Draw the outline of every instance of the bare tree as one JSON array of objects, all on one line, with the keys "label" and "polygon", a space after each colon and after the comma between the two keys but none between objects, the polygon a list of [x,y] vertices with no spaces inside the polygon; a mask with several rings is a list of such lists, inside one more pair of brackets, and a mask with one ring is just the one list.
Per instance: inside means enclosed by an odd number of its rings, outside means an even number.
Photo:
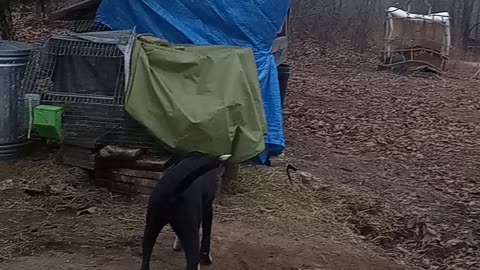
[{"label": "bare tree", "polygon": [[14,38],[12,15],[10,5],[11,4],[10,0],[0,0],[0,38],[5,40]]},{"label": "bare tree", "polygon": [[463,4],[462,9],[461,17],[462,19],[461,23],[462,43],[465,49],[468,45],[468,41],[470,38],[471,31],[473,30],[471,27],[472,18],[474,3],[475,0],[463,0],[462,3]]},{"label": "bare tree", "polygon": [[321,39],[331,41],[333,37],[334,32],[338,30],[338,25],[340,22],[340,16],[339,12],[343,3],[343,0],[324,0],[320,1],[316,0],[292,0],[291,17],[292,20],[291,27],[293,32],[300,33],[307,32],[311,34],[318,34]]},{"label": "bare tree", "polygon": [[351,42],[354,49],[359,52],[364,52],[368,49],[369,43],[369,39],[374,26],[372,25],[375,20],[374,20],[376,8],[376,0],[359,0],[356,3],[355,11],[356,9],[356,15],[354,18],[355,24],[351,25],[352,31]]},{"label": "bare tree", "polygon": [[359,51],[364,51],[373,45],[372,40],[381,45],[381,39],[386,12],[386,8],[393,6],[414,13],[424,14],[440,12],[449,12],[451,17],[451,27],[452,41],[454,45],[464,49],[475,47],[480,48],[480,0],[292,0],[292,19],[291,32],[306,33],[311,36],[315,36],[325,41],[334,41],[344,39],[350,39],[353,48]]}]

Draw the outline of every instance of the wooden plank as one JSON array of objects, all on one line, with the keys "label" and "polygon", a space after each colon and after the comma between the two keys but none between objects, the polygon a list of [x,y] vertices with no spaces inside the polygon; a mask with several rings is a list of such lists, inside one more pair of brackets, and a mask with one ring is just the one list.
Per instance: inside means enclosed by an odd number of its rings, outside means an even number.
[{"label": "wooden plank", "polygon": [[122,161],[102,160],[98,160],[97,163],[98,168],[121,168],[141,170],[149,171],[160,172],[166,160],[154,159],[150,158],[141,159],[132,161]]},{"label": "wooden plank", "polygon": [[131,161],[139,159],[145,152],[145,149],[137,148],[129,148],[113,145],[107,145],[101,149],[100,150],[98,154],[99,158],[99,159],[110,160],[120,160]]},{"label": "wooden plank", "polygon": [[95,156],[92,149],[76,146],[72,145],[64,144],[62,148],[62,162],[63,164],[81,168],[91,170],[95,170]]},{"label": "wooden plank", "polygon": [[158,182],[158,181],[153,180],[144,178],[137,178],[121,175],[115,175],[113,179],[115,181],[126,183],[143,187],[154,188]]},{"label": "wooden plank", "polygon": [[63,149],[63,156],[69,158],[83,160],[93,162],[95,162],[96,158],[96,156],[91,149],[79,147],[66,145]]},{"label": "wooden plank", "polygon": [[149,195],[153,192],[153,188],[140,186],[127,183],[118,182],[107,179],[106,179],[99,178],[95,180],[95,184],[99,186],[108,188],[109,190],[113,191],[130,195],[136,195],[140,194]]},{"label": "wooden plank", "polygon": [[84,153],[91,154],[95,151],[93,149],[85,147],[74,145],[64,144],[63,147],[68,150],[73,152]]},{"label": "wooden plank", "polygon": [[96,143],[91,139],[86,139],[72,138],[68,136],[65,136],[63,143],[65,145],[72,146],[76,146],[91,149],[96,149],[97,147]]},{"label": "wooden plank", "polygon": [[85,169],[90,170],[94,170],[95,168],[95,162],[78,159],[67,157],[64,156],[63,159],[63,164],[71,166]]},{"label": "wooden plank", "polygon": [[117,182],[113,182],[112,185],[112,190],[115,190],[128,193],[132,195],[142,194],[146,195],[150,195],[153,191],[153,189],[152,188],[144,187],[139,187],[137,186],[124,183]]},{"label": "wooden plank", "polygon": [[118,174],[120,175],[136,177],[141,178],[145,178],[149,179],[160,180],[163,175],[163,173],[162,172],[158,172],[141,170],[128,169],[118,168],[113,168],[112,171],[114,174]]},{"label": "wooden plank", "polygon": [[108,179],[113,182],[118,182],[125,183],[142,187],[154,188],[158,182],[159,181],[145,178],[141,178],[123,175],[116,174],[111,172],[111,171],[100,170],[96,170],[95,173],[95,179]]},{"label": "wooden plank", "polygon": [[109,180],[104,179],[101,181],[96,181],[95,184],[97,187],[104,188],[108,189],[114,193],[116,193],[125,196],[134,197],[134,198],[137,202],[144,203],[148,203],[150,196],[151,195],[143,194],[133,194],[127,193],[123,191],[112,190],[111,183]]}]

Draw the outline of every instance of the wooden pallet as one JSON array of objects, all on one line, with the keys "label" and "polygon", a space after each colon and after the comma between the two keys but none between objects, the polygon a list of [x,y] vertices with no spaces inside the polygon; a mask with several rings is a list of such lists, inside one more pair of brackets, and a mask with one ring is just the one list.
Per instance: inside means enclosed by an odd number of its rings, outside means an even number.
[{"label": "wooden pallet", "polygon": [[[97,149],[93,149],[87,145],[78,145],[64,144],[61,151],[61,155],[63,164],[83,168],[91,171],[94,178],[94,182],[96,186],[109,189],[110,191],[128,196],[144,202],[147,201],[154,188],[163,175],[161,171],[166,160],[158,158],[145,157],[134,160],[121,160],[100,158],[97,153]],[[231,165],[227,167],[224,177],[230,181],[235,181],[238,177],[239,169],[238,165]],[[220,187],[222,181],[219,181]]]},{"label": "wooden pallet", "polygon": [[82,168],[88,170],[95,170],[96,160],[96,155],[95,150],[90,148],[74,145],[63,144],[60,154],[61,158],[61,164]]},{"label": "wooden pallet", "polygon": [[98,161],[94,176],[96,185],[106,188],[112,191],[130,196],[139,196],[148,198],[155,186],[162,177],[163,173],[159,171],[165,161],[163,160],[153,159],[142,159],[131,161],[124,161],[102,160]]}]

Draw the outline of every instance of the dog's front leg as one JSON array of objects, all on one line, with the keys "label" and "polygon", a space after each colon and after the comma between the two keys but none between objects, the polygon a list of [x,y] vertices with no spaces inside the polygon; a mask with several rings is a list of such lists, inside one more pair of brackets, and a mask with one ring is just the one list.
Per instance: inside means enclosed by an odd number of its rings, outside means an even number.
[{"label": "dog's front leg", "polygon": [[200,264],[207,265],[211,264],[212,262],[212,258],[210,254],[211,237],[213,217],[213,200],[212,202],[208,203],[204,210],[203,214],[202,223],[202,236],[200,252]]}]

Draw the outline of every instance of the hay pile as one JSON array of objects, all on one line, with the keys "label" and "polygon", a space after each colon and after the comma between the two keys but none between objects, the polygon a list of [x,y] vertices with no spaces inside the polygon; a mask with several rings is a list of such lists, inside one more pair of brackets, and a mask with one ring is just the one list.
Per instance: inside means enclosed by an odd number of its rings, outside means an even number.
[{"label": "hay pile", "polygon": [[[88,176],[81,170],[54,164],[51,159],[43,161],[23,161],[11,166],[17,171],[10,176],[13,184],[0,192],[3,199],[0,203],[0,223],[3,237],[0,241],[0,260],[9,260],[15,257],[48,251],[82,249],[93,253],[106,248],[131,247],[137,253],[143,229],[144,211],[142,205],[93,187]],[[355,191],[326,184],[320,179],[311,175],[295,173],[291,184],[286,176],[283,165],[275,167],[265,167],[243,166],[239,180],[226,186],[226,194],[223,194],[216,207],[216,220],[220,222],[241,222],[259,230],[268,235],[281,235],[288,238],[320,241],[325,238],[340,242],[366,246],[371,242],[380,243],[390,236],[387,232],[395,232],[399,229],[391,226],[398,220],[398,213],[383,206],[377,198],[367,197]]]},{"label": "hay pile", "polygon": [[288,232],[289,237],[301,239],[318,237],[318,242],[323,238],[329,238],[335,241],[351,243],[357,245],[369,245],[373,243],[384,245],[391,243],[395,234],[403,233],[401,224],[402,217],[399,212],[388,206],[379,198],[367,195],[350,188],[333,185],[325,182],[320,178],[304,172],[292,173],[292,182],[290,182],[282,165],[275,167],[262,167],[244,166],[239,181],[232,183],[228,183],[227,191],[230,195],[222,199],[217,214],[220,220],[238,220],[247,224],[252,224],[272,234]]},{"label": "hay pile", "polygon": [[2,237],[0,241],[0,260],[8,260],[18,256],[31,255],[35,252],[52,251],[78,248],[87,250],[92,253],[109,247],[136,246],[141,240],[140,236],[143,228],[143,208],[139,205],[133,204],[122,198],[117,198],[113,195],[105,191],[96,189],[90,184],[88,176],[81,170],[54,164],[50,159],[42,162],[22,161],[14,165],[17,171],[10,179],[5,180],[14,184],[0,191],[2,198],[0,202],[0,225]]}]

